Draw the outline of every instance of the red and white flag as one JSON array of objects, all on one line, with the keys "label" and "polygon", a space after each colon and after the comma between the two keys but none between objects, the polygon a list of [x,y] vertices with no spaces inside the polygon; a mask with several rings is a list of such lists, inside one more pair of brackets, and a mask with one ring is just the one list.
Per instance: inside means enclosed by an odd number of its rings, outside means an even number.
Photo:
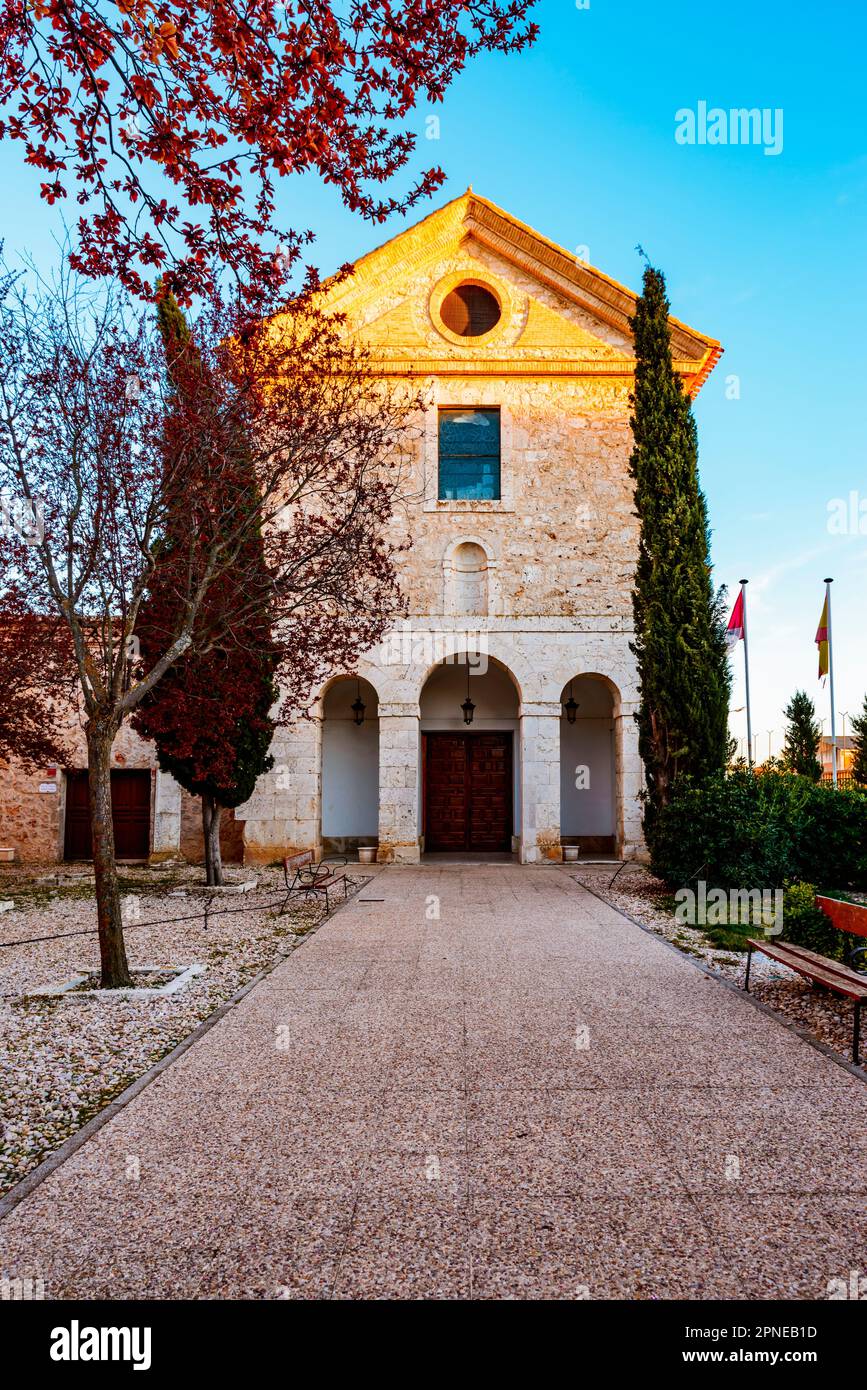
[{"label": "red and white flag", "polygon": [[743,589],[741,589],[731,614],[726,631],[726,643],[729,650],[733,648],[739,640],[743,640],[745,635],[744,616],[744,596]]}]

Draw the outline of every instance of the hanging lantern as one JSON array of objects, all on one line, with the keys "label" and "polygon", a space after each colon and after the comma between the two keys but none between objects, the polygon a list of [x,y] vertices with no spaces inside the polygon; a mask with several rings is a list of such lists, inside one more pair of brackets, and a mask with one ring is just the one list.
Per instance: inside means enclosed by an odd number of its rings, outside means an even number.
[{"label": "hanging lantern", "polygon": [[363,723],[365,714],[365,703],[361,700],[360,689],[360,678],[357,682],[357,696],[351,707],[353,714],[355,724],[359,726]]},{"label": "hanging lantern", "polygon": [[564,704],[567,721],[573,725],[576,721],[577,711],[579,707],[578,703],[573,699],[572,684],[570,680],[569,693],[569,698]]},{"label": "hanging lantern", "polygon": [[461,707],[463,714],[464,723],[468,725],[472,723],[474,714],[475,706],[470,697],[469,681],[470,677],[470,666],[468,660],[467,665],[467,693],[466,700],[462,703]]}]

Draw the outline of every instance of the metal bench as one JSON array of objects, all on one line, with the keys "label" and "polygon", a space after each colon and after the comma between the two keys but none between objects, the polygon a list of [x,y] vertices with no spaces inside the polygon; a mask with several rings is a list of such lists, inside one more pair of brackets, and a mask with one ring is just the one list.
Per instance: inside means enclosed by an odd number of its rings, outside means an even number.
[{"label": "metal bench", "polygon": [[324,898],[327,912],[331,910],[331,895],[342,885],[344,902],[348,894],[348,876],[336,872],[340,867],[345,867],[347,862],[344,857],[332,856],[317,861],[312,850],[307,850],[283,857],[283,869],[286,888],[286,898],[280,911],[284,911],[291,895],[300,894],[306,901],[310,898]]},{"label": "metal bench", "polygon": [[[812,982],[845,998],[852,999],[854,1004],[852,1057],[855,1064],[859,1065],[861,1007],[867,998],[867,975],[861,974],[846,965],[831,960],[807,949],[787,943],[771,943],[764,939],[749,939],[745,982],[744,989],[749,992],[750,969],[752,954],[755,950],[787,966]],[[851,955],[861,954],[862,947]]]}]

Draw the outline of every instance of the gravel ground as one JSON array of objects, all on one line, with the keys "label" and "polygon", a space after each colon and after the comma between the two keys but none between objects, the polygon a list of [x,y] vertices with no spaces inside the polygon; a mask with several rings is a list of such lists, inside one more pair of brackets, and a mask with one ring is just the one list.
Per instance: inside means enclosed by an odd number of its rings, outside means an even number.
[{"label": "gravel ground", "polygon": [[[148,999],[85,996],[45,999],[33,997],[31,990],[60,984],[99,965],[95,934],[12,946],[20,939],[81,931],[96,925],[92,878],[85,873],[43,871],[40,883],[33,871],[4,871],[0,880],[0,900],[14,900],[15,908],[0,915],[0,1194],[12,1186],[265,966],[286,953],[324,918],[322,906],[294,903],[282,917],[274,901],[283,882],[279,869],[257,870],[258,886],[254,893],[217,895],[206,930],[203,919],[162,926],[145,925],[150,920],[201,912],[205,896],[194,889],[202,881],[202,869],[187,866],[167,869],[124,869],[122,879],[129,921],[126,937],[130,967],[201,964],[206,968],[176,994]],[[252,872],[230,871],[235,879],[252,877]]]},{"label": "gravel ground", "polygon": [[592,895],[560,868],[425,863],[387,868],[362,892],[52,1173],[0,1223],[0,1268],[11,1279],[41,1279],[46,1299],[732,1299],[820,1299],[864,1265],[863,1221],[867,1092],[861,1081]]},{"label": "gravel ground", "polygon": [[[578,864],[574,876],[609,902],[685,952],[698,958],[714,972],[742,986],[745,977],[746,953],[721,950],[709,943],[703,931],[678,923],[663,902],[669,894],[664,884],[646,869],[638,865],[630,865],[621,873],[613,887],[609,887],[614,871],[613,864]],[[850,1005],[838,997],[814,990],[806,980],[785,966],[762,955],[754,954],[750,980],[751,993],[796,1025],[805,1029],[848,1061],[852,1051],[852,1011]]]}]

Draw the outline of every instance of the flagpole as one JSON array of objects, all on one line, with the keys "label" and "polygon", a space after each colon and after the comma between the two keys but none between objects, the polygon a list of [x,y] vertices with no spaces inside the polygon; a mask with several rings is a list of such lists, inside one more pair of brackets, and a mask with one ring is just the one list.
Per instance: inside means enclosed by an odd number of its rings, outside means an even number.
[{"label": "flagpole", "polygon": [[748,763],[751,769],[753,765],[753,751],[751,713],[749,667],[746,592],[747,580],[743,578],[740,582],[742,597],[743,631],[745,674],[745,692],[747,725]]},{"label": "flagpole", "polygon": [[833,786],[837,789],[838,777],[836,733],[836,710],[834,688],[834,674],[832,636],[831,593],[830,587],[833,582],[832,578],[826,578],[827,629],[830,695],[831,703],[831,727]]}]

